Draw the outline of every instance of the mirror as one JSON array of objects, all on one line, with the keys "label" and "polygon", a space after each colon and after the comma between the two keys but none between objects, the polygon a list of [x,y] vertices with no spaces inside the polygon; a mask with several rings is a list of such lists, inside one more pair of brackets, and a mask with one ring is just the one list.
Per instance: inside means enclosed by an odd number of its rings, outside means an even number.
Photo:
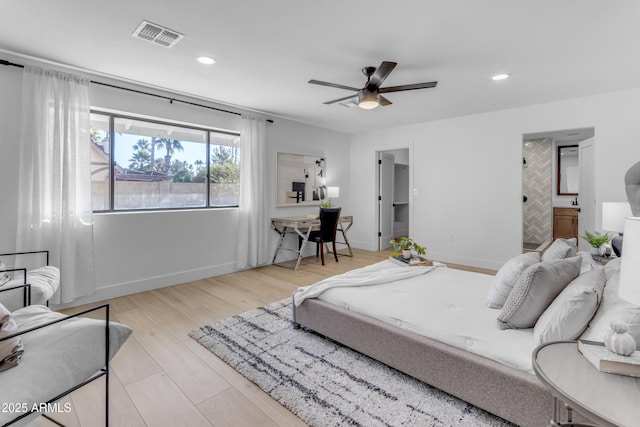
[{"label": "mirror", "polygon": [[567,146],[558,146],[557,151],[557,195],[568,195],[577,196],[579,192],[579,154],[578,145],[569,145]]},{"label": "mirror", "polygon": [[318,205],[325,196],[326,188],[326,166],[324,157],[283,153],[277,153],[277,173],[276,206],[299,206]]}]

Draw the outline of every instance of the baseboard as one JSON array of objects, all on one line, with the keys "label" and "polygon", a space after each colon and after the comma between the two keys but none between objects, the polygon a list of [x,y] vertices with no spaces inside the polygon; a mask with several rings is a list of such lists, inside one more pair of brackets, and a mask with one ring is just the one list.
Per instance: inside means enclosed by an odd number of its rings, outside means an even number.
[{"label": "baseboard", "polygon": [[234,262],[220,265],[179,272],[167,275],[152,277],[134,281],[127,282],[104,286],[97,289],[95,294],[90,296],[79,298],[70,303],[57,305],[51,304],[51,308],[56,310],[73,307],[81,305],[99,302],[110,299],[161,288],[221,275],[231,273],[238,271]]}]

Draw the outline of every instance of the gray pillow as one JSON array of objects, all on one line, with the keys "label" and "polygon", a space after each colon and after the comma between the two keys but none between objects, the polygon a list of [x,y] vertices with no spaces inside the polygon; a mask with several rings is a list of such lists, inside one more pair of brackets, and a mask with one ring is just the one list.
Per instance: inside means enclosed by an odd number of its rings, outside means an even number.
[{"label": "gray pillow", "polygon": [[605,274],[603,268],[599,267],[582,274],[568,284],[543,313],[535,325],[534,330],[534,340],[538,345],[554,341],[576,340],[584,331],[596,312],[600,303],[605,283]]},{"label": "gray pillow", "polygon": [[534,326],[540,316],[562,290],[574,279],[580,274],[581,257],[573,257],[567,259],[542,262],[529,267],[522,273],[504,305],[498,317],[498,325],[500,329],[511,329],[530,328]]},{"label": "gray pillow", "polygon": [[550,247],[546,249],[542,256],[541,260],[544,261],[556,260],[568,258],[575,256],[577,252],[577,238],[565,239],[559,238],[554,241]]},{"label": "gray pillow", "polygon": [[530,266],[540,261],[540,254],[537,252],[528,252],[517,256],[507,261],[499,270],[493,280],[487,298],[487,307],[497,309],[502,308],[506,300],[513,288],[522,272]]}]

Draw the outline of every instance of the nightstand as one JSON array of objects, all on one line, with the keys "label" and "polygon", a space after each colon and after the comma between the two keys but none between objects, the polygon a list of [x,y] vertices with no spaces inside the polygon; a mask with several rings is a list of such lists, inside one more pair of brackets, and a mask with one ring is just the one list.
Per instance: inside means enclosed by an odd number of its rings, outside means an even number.
[{"label": "nightstand", "polygon": [[600,265],[604,265],[613,260],[614,259],[618,258],[614,256],[605,257],[600,255],[592,254],[591,255],[593,260]]},{"label": "nightstand", "polygon": [[569,411],[569,420],[559,421],[562,403],[602,426],[637,426],[640,419],[640,378],[606,373],[598,371],[578,351],[576,342],[555,342],[542,345],[533,351],[533,369],[537,376],[554,397],[554,411],[550,426],[586,426],[586,424],[571,423],[571,411]]}]

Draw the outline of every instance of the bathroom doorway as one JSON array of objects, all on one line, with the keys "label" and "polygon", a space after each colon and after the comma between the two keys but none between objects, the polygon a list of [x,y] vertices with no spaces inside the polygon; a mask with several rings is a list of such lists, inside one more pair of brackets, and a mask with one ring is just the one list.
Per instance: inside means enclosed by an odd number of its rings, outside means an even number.
[{"label": "bathroom doorway", "polygon": [[[594,190],[594,165],[592,157],[584,154],[593,153],[594,128],[584,128],[523,134],[522,152],[523,252],[542,251],[557,237],[575,237],[578,241],[578,245],[582,246],[577,236],[586,229],[593,229],[595,213]],[[570,227],[568,236],[566,228],[568,223]],[[565,154],[567,158],[563,161]]]}]

